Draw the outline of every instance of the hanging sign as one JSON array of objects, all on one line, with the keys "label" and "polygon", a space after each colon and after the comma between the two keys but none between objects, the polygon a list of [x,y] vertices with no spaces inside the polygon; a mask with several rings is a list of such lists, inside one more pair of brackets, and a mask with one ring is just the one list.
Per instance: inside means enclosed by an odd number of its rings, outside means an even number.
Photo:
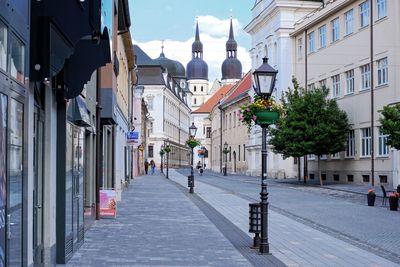
[{"label": "hanging sign", "polygon": [[127,144],[130,145],[134,145],[139,144],[139,132],[131,131],[129,132],[127,132]]}]

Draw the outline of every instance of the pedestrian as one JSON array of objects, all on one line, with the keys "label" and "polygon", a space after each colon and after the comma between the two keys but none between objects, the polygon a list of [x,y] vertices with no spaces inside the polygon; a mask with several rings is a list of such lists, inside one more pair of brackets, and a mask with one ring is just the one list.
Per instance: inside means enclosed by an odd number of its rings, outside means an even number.
[{"label": "pedestrian", "polygon": [[155,172],[155,168],[156,166],[154,161],[152,159],[150,162],[152,173],[153,175]]},{"label": "pedestrian", "polygon": [[203,168],[200,168],[199,173],[200,171],[200,176],[204,175],[203,174]]},{"label": "pedestrian", "polygon": [[195,168],[200,169],[201,167],[201,162],[199,161],[198,160],[197,167]]},{"label": "pedestrian", "polygon": [[146,176],[148,173],[149,163],[146,159],[144,163],[145,171]]}]

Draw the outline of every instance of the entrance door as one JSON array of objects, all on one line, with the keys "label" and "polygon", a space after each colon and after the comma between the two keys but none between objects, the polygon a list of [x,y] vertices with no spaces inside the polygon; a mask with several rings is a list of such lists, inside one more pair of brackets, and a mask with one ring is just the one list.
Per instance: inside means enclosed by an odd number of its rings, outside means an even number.
[{"label": "entrance door", "polygon": [[44,145],[44,121],[43,114],[39,108],[35,106],[34,121],[34,179],[33,202],[33,259],[36,266],[41,266],[43,263],[43,196],[43,181]]},{"label": "entrance door", "polygon": [[83,129],[79,127],[74,126],[73,151],[74,158],[73,159],[73,197],[72,201],[73,219],[73,237],[74,251],[77,249],[83,240],[84,230],[84,223],[83,219],[84,215],[84,207],[83,203],[84,199],[83,195],[84,191],[84,138],[85,138]]},{"label": "entrance door", "polygon": [[7,184],[7,238],[7,266],[22,266],[22,229],[23,219],[22,221],[23,201],[22,195],[23,189],[23,104],[11,98],[9,104],[9,116],[8,155],[8,168],[9,168]]}]

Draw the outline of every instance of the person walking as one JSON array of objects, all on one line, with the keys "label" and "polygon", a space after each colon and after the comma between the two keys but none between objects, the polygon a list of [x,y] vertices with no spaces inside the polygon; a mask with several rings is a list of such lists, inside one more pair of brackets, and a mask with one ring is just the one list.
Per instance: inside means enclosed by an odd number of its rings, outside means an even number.
[{"label": "person walking", "polygon": [[155,168],[156,166],[154,161],[152,160],[151,159],[150,166],[151,164],[152,176],[155,172]]},{"label": "person walking", "polygon": [[146,159],[144,163],[145,171],[146,176],[148,173],[149,163]]}]

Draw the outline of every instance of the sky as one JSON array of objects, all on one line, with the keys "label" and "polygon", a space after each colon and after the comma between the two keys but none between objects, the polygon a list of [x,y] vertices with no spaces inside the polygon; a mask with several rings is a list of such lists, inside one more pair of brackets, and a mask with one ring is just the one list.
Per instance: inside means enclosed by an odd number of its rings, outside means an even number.
[{"label": "sky", "polygon": [[131,23],[131,33],[134,44],[138,44],[151,58],[156,58],[160,55],[162,40],[164,40],[164,53],[166,57],[181,62],[185,67],[192,57],[191,48],[195,34],[196,17],[199,23],[200,39],[203,44],[203,58],[209,66],[209,81],[211,82],[216,78],[221,79],[221,67],[222,63],[226,57],[226,50],[225,45],[229,35],[229,25],[232,14],[234,32],[235,38],[238,44],[238,58],[242,64],[242,71],[245,72],[249,71],[251,67],[251,60],[249,54],[249,50],[251,46],[251,37],[242,29],[251,21],[251,10],[255,0],[133,0],[129,0]]}]

